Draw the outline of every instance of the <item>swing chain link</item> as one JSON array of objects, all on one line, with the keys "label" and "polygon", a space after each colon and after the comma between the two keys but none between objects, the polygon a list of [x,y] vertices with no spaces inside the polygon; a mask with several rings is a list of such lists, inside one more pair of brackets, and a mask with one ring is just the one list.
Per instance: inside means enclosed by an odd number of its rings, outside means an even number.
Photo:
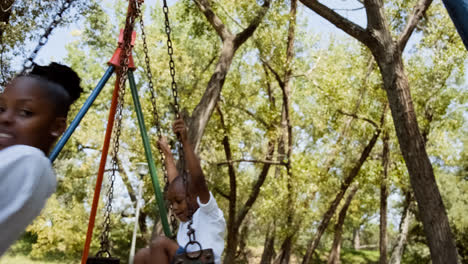
[{"label": "swing chain link", "polygon": [[166,0],[164,0],[163,3],[163,10],[165,17],[165,30],[167,37],[168,54],[170,59],[169,62],[170,72],[172,80],[171,85],[172,93],[174,100],[174,105],[176,117],[176,119],[180,118],[180,109],[178,101],[178,93],[177,84],[175,80],[175,63],[173,59],[173,48],[172,41],[170,36],[171,32],[171,29],[169,19],[169,9]]},{"label": "swing chain link", "polygon": [[4,9],[3,4],[6,3],[8,6],[8,2],[7,1],[3,1],[5,2],[1,4],[0,3],[0,8],[3,13],[5,13],[9,12],[12,8],[15,2],[15,0],[12,0],[11,3],[10,5],[9,3],[9,7],[5,8]]},{"label": "swing chain link", "polygon": [[[120,146],[119,139],[121,135],[123,112],[123,107],[125,100],[125,85],[129,68],[130,57],[132,52],[131,37],[138,10],[133,12],[127,16],[124,31],[124,55],[120,59],[121,68],[118,75],[119,81],[119,90],[117,111],[115,117],[116,123],[114,127],[115,135],[113,139],[113,149],[111,163],[111,170],[110,183],[107,196],[107,200],[105,214],[105,219],[103,223],[103,231],[100,237],[101,248],[97,255],[101,255],[106,252],[110,256],[110,244],[109,240],[111,221],[112,203],[114,187],[114,183],[116,178],[116,173],[119,169],[118,160],[118,153]],[[137,8],[140,6],[136,5]],[[132,10],[135,10],[133,7]]]},{"label": "swing chain link", "polygon": [[[178,91],[177,84],[175,80],[175,64],[173,58],[173,47],[171,37],[170,35],[172,30],[171,30],[169,18],[169,8],[166,0],[163,0],[163,10],[165,18],[165,30],[167,37],[168,54],[170,59],[169,62],[170,72],[172,80],[171,85],[174,102],[174,106],[176,118],[177,119],[181,118],[180,111],[180,107],[178,101]],[[180,144],[179,151],[179,157],[180,163],[182,167],[182,176],[184,184],[186,188],[186,200],[189,193],[188,186],[188,181],[187,176],[189,172],[185,173],[186,168],[185,167],[184,152],[182,144]],[[189,211],[190,218],[188,226],[188,234],[190,243],[196,242],[195,237],[195,231],[192,227],[193,221],[192,216],[194,212],[193,212],[192,208],[189,208],[190,212]]]},{"label": "swing chain link", "polygon": [[[150,98],[153,110],[153,122],[156,129],[158,138],[162,138],[162,133],[160,123],[160,118],[159,114],[157,110],[157,105],[154,86],[153,81],[153,76],[151,71],[149,55],[148,56],[149,50],[147,44],[145,31],[144,30],[144,24],[142,15],[140,12],[140,21],[139,21],[141,29],[143,44],[143,48],[145,57],[146,73],[148,79],[148,83],[150,95]],[[167,172],[164,161],[164,157],[162,152],[158,144],[158,149],[163,170],[165,182],[167,182]]]},{"label": "swing chain link", "polygon": [[0,34],[0,47],[1,45],[0,52],[0,73],[2,80],[0,83],[0,94],[2,94],[4,92],[8,79],[5,75],[5,70],[4,59],[3,55],[4,55],[5,48],[5,44],[3,40],[3,34]]},{"label": "swing chain link", "polygon": [[[160,116],[157,110],[156,92],[154,88],[152,71],[150,66],[149,51],[147,44],[144,24],[142,12],[139,13],[140,21],[139,21],[140,25],[143,43],[143,49],[145,57],[146,73],[148,81],[149,90],[153,113],[153,124],[156,128],[158,138],[162,138],[162,127],[160,121]],[[167,169],[165,165],[164,155],[161,148],[157,145],[158,150],[160,158],[160,162],[162,167],[165,185],[164,188],[164,193],[167,194],[168,184],[168,178]],[[172,209],[172,206],[169,202],[165,196],[166,207],[170,212],[170,220],[172,231],[173,236],[178,227],[176,218]],[[138,7],[137,10],[141,10]],[[139,4],[137,0],[137,5]]]},{"label": "swing chain link", "polygon": [[49,37],[52,32],[58,25],[62,20],[62,16],[63,14],[70,6],[75,0],[65,0],[62,6],[56,15],[54,16],[52,21],[48,28],[44,31],[44,34],[40,37],[38,45],[37,45],[28,58],[24,61],[23,66],[23,70],[22,68],[21,74],[23,74],[27,71],[31,70],[34,65],[34,60],[38,54],[38,53],[43,46],[48,42],[49,38]]}]

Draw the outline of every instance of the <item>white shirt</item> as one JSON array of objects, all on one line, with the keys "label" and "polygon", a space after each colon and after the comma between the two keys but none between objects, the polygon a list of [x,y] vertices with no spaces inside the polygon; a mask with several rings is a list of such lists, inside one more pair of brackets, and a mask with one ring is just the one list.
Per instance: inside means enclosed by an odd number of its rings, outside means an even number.
[{"label": "white shirt", "polygon": [[15,242],[25,229],[40,213],[50,195],[55,191],[56,185],[56,177],[54,173],[49,160],[41,150],[30,146],[20,145],[14,145],[0,151],[0,256]]},{"label": "white shirt", "polygon": [[[205,204],[201,203],[197,196],[197,200],[199,207],[192,216],[193,222],[192,227],[195,231],[196,241],[198,241],[205,250],[209,248],[213,249],[216,264],[220,263],[221,255],[224,249],[224,237],[226,225],[223,213],[219,208],[213,196],[210,191],[210,200]],[[182,247],[185,247],[189,240],[187,235],[189,222],[181,222],[179,226],[177,237],[178,244]],[[195,246],[191,246],[186,250],[190,252],[199,250],[199,248]]]}]

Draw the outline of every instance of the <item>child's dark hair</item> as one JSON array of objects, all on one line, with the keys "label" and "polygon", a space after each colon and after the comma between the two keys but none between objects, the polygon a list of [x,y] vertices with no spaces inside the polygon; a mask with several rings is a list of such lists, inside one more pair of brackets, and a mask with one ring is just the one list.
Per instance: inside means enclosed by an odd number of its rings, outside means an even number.
[{"label": "child's dark hair", "polygon": [[56,114],[62,116],[67,116],[71,104],[75,102],[83,91],[80,85],[81,80],[75,71],[73,71],[70,67],[53,62],[47,66],[35,65],[31,72],[25,76],[34,78],[38,81],[40,85],[47,93],[48,98],[54,102]]}]

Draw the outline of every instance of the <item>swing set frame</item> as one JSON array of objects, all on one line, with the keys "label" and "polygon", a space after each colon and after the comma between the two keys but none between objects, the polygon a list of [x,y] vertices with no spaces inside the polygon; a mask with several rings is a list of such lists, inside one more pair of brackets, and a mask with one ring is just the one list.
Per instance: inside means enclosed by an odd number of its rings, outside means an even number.
[{"label": "swing set frame", "polygon": [[[172,237],[173,235],[169,226],[166,208],[163,195],[159,184],[156,165],[155,164],[147,131],[133,72],[135,68],[132,56],[132,49],[135,41],[136,35],[134,28],[135,21],[139,14],[139,10],[134,10],[143,0],[129,0],[127,12],[127,22],[124,29],[120,31],[118,46],[108,64],[109,66],[103,76],[89,96],[67,129],[54,148],[49,157],[50,161],[54,162],[57,157],[96,99],[114,72],[117,76],[113,93],[104,140],[91,210],[90,215],[86,239],[81,261],[82,264],[86,263],[88,258],[95,221],[108,154],[115,120],[119,118],[118,107],[122,107],[119,97],[120,90],[125,88],[125,72],[127,75],[135,110],[143,143],[146,160],[148,164],[150,174],[163,229],[165,236]],[[98,253],[108,253],[110,258],[110,253],[108,248],[102,249],[103,246],[101,241],[101,251]],[[164,1],[165,14],[168,11],[166,1]],[[110,196],[107,202],[111,204]],[[177,103],[177,97],[173,98]],[[128,24],[129,18],[132,22]],[[166,27],[169,25],[166,20]],[[178,108],[176,114],[178,117]],[[120,130],[119,126],[116,130]]]}]

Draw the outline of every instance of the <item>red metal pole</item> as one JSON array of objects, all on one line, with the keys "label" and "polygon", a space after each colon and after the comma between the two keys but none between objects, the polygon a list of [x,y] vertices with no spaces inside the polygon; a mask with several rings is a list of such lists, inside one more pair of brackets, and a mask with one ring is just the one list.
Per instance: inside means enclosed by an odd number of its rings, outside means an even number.
[{"label": "red metal pole", "polygon": [[[81,264],[86,264],[89,253],[93,230],[94,228],[97,209],[99,201],[105,167],[113,128],[118,101],[119,87],[122,65],[120,65],[120,60],[124,52],[124,30],[121,30],[119,38],[119,44],[113,56],[107,64],[116,66],[117,77],[116,80],[111,104],[103,147],[101,155],[101,159],[97,177],[93,200],[88,227],[85,244],[81,260]],[[129,70],[135,70],[133,59],[130,52],[129,63]],[[130,37],[131,46],[133,47],[136,35],[132,28],[132,33]],[[134,11],[130,0],[127,12],[127,16],[131,15]],[[141,3],[144,1],[140,0],[138,1]]]},{"label": "red metal pole", "polygon": [[117,76],[114,89],[113,94],[108,120],[104,142],[101,157],[96,183],[93,200],[89,221],[85,244],[82,256],[81,264],[86,264],[89,252],[95,220],[100,195],[105,168],[111,137],[112,131],[114,124],[115,116],[118,100],[120,75],[121,75],[120,68],[117,71]]}]

